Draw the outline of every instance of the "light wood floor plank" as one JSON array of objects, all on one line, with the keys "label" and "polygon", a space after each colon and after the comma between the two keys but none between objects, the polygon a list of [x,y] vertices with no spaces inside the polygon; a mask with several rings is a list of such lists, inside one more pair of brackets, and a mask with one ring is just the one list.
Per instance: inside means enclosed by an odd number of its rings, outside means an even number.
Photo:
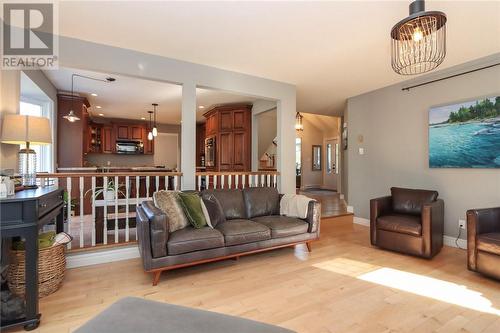
[{"label": "light wood floor plank", "polygon": [[[63,333],[71,332],[115,301],[126,296],[134,296],[244,317],[286,327],[299,332],[323,333],[356,332],[382,333],[389,332],[431,332],[500,333],[500,283],[466,270],[466,252],[452,248],[446,248],[431,261],[380,250],[370,246],[368,228],[352,224],[352,216],[339,217],[322,220],[321,240],[313,244],[313,253],[308,253],[304,245],[245,257],[237,261],[230,260],[177,270],[163,274],[159,286],[151,287],[151,277],[143,272],[139,260],[130,260],[102,265],[68,270],[63,286],[59,291],[41,300],[42,324],[37,332]],[[464,294],[465,300],[450,300],[420,295],[417,288],[384,285],[384,279],[392,274],[416,280],[415,284],[427,283],[423,278],[432,278],[429,283],[448,288],[454,293]],[[386,272],[381,276],[374,280],[373,273]]]}]

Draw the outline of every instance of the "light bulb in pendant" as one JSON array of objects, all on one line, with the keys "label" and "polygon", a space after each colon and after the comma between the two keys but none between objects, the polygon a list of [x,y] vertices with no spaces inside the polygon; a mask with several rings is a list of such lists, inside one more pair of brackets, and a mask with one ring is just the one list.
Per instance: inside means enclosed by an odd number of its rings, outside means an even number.
[{"label": "light bulb in pendant", "polygon": [[152,132],[152,134],[155,138],[158,134],[158,131],[156,127],[153,127]]},{"label": "light bulb in pendant", "polygon": [[150,131],[148,134],[148,139],[149,141],[153,140],[153,133]]}]

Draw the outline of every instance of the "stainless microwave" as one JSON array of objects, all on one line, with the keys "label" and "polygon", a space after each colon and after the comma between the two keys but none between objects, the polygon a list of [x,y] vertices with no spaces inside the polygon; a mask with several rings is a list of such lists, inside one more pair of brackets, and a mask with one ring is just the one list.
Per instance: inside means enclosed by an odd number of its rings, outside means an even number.
[{"label": "stainless microwave", "polygon": [[144,152],[144,146],[142,142],[143,141],[141,141],[117,140],[119,141],[116,141],[116,153],[121,154],[143,154]]}]

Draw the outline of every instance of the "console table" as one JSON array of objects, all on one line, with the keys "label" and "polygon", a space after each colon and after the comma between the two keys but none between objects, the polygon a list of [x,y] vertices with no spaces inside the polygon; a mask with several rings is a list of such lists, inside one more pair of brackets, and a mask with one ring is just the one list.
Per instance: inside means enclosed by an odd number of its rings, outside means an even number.
[{"label": "console table", "polygon": [[63,194],[63,189],[53,186],[21,191],[10,197],[0,199],[0,227],[1,237],[6,238],[22,236],[25,240],[26,262],[25,281],[26,279],[25,302],[25,317],[20,319],[9,321],[2,321],[0,325],[0,329],[16,326],[23,326],[27,330],[32,330],[37,328],[40,322],[40,318],[41,314],[38,313],[38,234],[41,227],[55,220],[56,220],[56,233],[62,232],[64,228],[63,222],[63,209],[64,205]]}]

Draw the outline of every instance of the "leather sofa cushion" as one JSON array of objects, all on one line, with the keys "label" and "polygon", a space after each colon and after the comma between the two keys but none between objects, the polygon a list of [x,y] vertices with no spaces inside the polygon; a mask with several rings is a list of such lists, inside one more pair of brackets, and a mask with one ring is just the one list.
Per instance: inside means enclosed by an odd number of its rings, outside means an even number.
[{"label": "leather sofa cushion", "polygon": [[420,218],[412,215],[395,214],[393,215],[388,215],[382,216],[377,219],[377,228],[382,230],[389,231],[411,235],[416,236],[421,236],[422,228]]},{"label": "leather sofa cushion", "polygon": [[232,190],[222,189],[217,189],[215,190],[206,190],[202,192],[202,196],[206,196],[212,194],[216,197],[220,204],[227,220],[236,219],[246,219],[246,213],[244,200],[242,190],[236,189]]},{"label": "leather sofa cushion", "polygon": [[436,191],[425,190],[415,189],[411,189],[392,187],[391,189],[393,212],[401,214],[421,215],[423,204],[430,203],[436,201],[438,196],[438,192]]},{"label": "leather sofa cushion", "polygon": [[280,208],[280,197],[279,193],[276,188],[270,187],[251,187],[243,189],[243,193],[246,207],[246,217],[250,219],[254,217],[271,215],[275,215],[279,214]]},{"label": "leather sofa cushion", "polygon": [[271,229],[271,238],[278,238],[292,236],[300,234],[307,233],[308,229],[308,223],[296,218],[277,215],[272,216],[264,216],[252,218],[252,220],[268,227]]},{"label": "leather sofa cushion", "polygon": [[196,229],[190,226],[187,227],[176,231],[170,234],[167,244],[168,255],[176,255],[196,251],[216,248],[224,246],[224,236],[218,231],[209,227],[205,227],[200,229]]},{"label": "leather sofa cushion", "polygon": [[500,255],[500,233],[485,233],[487,234],[482,234],[478,235],[477,242],[477,249],[483,251],[498,255]]},{"label": "leather sofa cushion", "polygon": [[271,238],[271,232],[269,228],[263,225],[253,221],[242,219],[235,219],[228,221],[224,222],[217,225],[216,229],[220,231],[224,235],[225,245],[228,246],[243,244],[260,241],[267,240]]}]

